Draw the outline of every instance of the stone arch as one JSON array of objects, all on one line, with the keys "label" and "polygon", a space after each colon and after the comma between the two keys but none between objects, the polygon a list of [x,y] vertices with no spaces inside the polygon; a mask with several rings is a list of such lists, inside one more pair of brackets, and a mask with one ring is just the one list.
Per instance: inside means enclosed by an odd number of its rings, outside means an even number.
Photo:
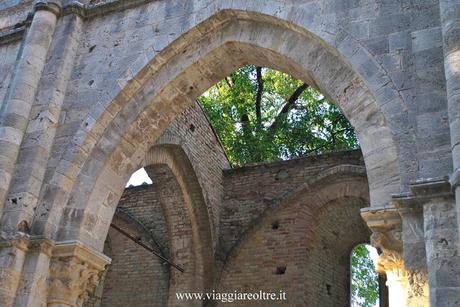
[{"label": "stone arch", "polygon": [[[283,302],[286,306],[299,305],[346,305],[349,301],[349,294],[347,286],[349,282],[349,267],[348,256],[352,248],[357,242],[368,241],[370,233],[360,215],[360,209],[368,205],[369,199],[367,180],[361,171],[350,171],[350,166],[339,166],[327,170],[321,178],[297,189],[282,201],[278,206],[264,213],[242,237],[238,243],[231,250],[220,275],[219,291],[224,292],[237,287],[242,292],[254,289],[261,289],[268,292],[287,291],[291,300]],[[344,235],[353,228],[356,232],[341,240],[331,237]],[[335,275],[337,284],[325,283],[329,275]],[[329,302],[326,291],[336,291]],[[283,276],[277,272],[280,267],[284,268]],[[337,228],[324,230],[332,225]],[[333,296],[338,297],[338,301],[333,301]],[[276,230],[273,229],[274,221],[276,222]],[[325,269],[323,261],[328,262]],[[262,282],[271,279],[270,283]]]},{"label": "stone arch", "polygon": [[[213,242],[210,221],[207,209],[198,180],[191,164],[182,148],[177,145],[169,144],[155,145],[147,154],[143,163],[147,172],[159,189],[174,188],[179,191],[180,201],[184,201],[182,206],[177,207],[177,203],[170,202],[168,196],[164,197],[160,192],[160,202],[167,226],[172,260],[180,264],[187,263],[184,274],[175,271],[171,272],[170,302],[175,299],[175,291],[202,291],[212,288],[213,278]],[[174,182],[162,183],[162,177],[165,173],[174,178]]]},{"label": "stone arch", "polygon": [[400,131],[407,132],[407,128],[398,126],[388,107],[396,108],[404,113],[406,109],[385,73],[365,50],[343,31],[339,29],[334,37],[311,25],[299,24],[262,14],[235,10],[223,10],[207,19],[172,43],[165,49],[143,65],[142,69],[132,69],[133,77],[107,107],[91,113],[66,150],[65,159],[58,164],[55,175],[43,193],[49,201],[46,208],[37,208],[33,227],[35,233],[48,233],[59,239],[76,238],[100,250],[108,228],[107,222],[113,214],[111,206],[100,206],[119,198],[129,174],[138,168],[146,152],[176,115],[189,104],[193,98],[240,66],[249,63],[271,67],[288,73],[317,87],[338,105],[356,129],[363,149],[373,204],[379,205],[389,201],[391,194],[399,192],[400,186],[398,151],[395,136]]}]

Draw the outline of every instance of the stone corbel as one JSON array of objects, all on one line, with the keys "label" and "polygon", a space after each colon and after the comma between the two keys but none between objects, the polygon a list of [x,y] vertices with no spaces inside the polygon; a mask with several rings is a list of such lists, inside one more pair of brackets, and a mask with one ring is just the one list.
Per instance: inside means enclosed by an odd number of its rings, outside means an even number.
[{"label": "stone corbel", "polygon": [[363,218],[372,232],[371,239],[371,244],[381,251],[376,267],[377,272],[382,273],[386,273],[390,271],[399,272],[400,270],[402,275],[403,267],[402,249],[403,250],[401,234],[402,227],[400,215],[394,206],[376,207],[365,208],[360,212]]},{"label": "stone corbel", "polygon": [[382,274],[386,274],[389,293],[389,300],[390,306],[400,306],[401,302],[407,301],[407,273],[404,266],[402,237],[402,225],[401,218],[397,209],[392,205],[387,205],[382,207],[375,207],[365,208],[361,210],[361,215],[372,232],[371,239],[371,244],[380,250],[380,254],[376,264],[376,271]]},{"label": "stone corbel", "polygon": [[30,238],[28,234],[22,232],[18,232],[14,234],[9,234],[5,232],[1,232],[3,233],[0,233],[0,249],[2,248],[13,247],[17,248],[25,252],[29,249],[28,248]]},{"label": "stone corbel", "polygon": [[396,207],[391,205],[380,207],[373,207],[363,208],[361,211],[361,215],[372,232],[371,240],[371,244],[378,248],[383,252],[387,251],[400,252],[402,251],[402,244],[401,233],[402,227],[401,218]]},{"label": "stone corbel", "polygon": [[106,265],[110,263],[110,258],[100,253],[86,247],[79,242],[73,241],[69,242],[61,242],[57,243],[53,251],[50,267],[50,274],[48,282],[48,306],[82,306],[83,302],[87,299],[90,293],[94,291],[99,281],[99,273],[103,271]]}]

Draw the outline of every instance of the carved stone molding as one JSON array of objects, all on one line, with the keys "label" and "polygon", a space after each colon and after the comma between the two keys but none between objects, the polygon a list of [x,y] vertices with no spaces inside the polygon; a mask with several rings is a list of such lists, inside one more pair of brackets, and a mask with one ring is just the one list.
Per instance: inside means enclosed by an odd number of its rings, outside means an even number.
[{"label": "carved stone molding", "polygon": [[110,263],[110,259],[102,254],[89,249],[79,242],[74,241],[72,242],[63,242],[57,243],[52,255],[50,267],[50,275],[48,281],[48,305],[71,306],[82,306],[83,302],[87,299],[90,293],[94,291],[99,281],[99,273],[104,270],[105,266]]},{"label": "carved stone molding", "polygon": [[404,261],[402,256],[400,252],[389,250],[385,250],[378,256],[376,267],[376,271],[380,273],[386,273],[391,272],[398,276],[403,277],[407,274],[404,269]]},{"label": "carved stone molding", "polygon": [[411,196],[416,198],[420,200],[430,199],[442,197],[446,197],[450,198],[455,196],[454,195],[451,184],[448,177],[439,178],[421,179],[416,181],[411,184],[410,187],[412,194]]},{"label": "carved stone molding", "polygon": [[425,269],[423,270],[407,270],[408,286],[408,295],[409,299],[414,298],[423,297],[427,297],[428,295],[428,277],[427,270]]},{"label": "carved stone molding", "polygon": [[0,234],[0,249],[2,248],[11,247],[15,247],[21,250],[26,251],[28,250],[28,246],[30,241],[30,237],[28,234],[21,232],[17,232],[13,234],[10,234],[3,232],[1,233]]},{"label": "carved stone molding", "polygon": [[387,251],[393,253],[402,253],[402,240],[401,236],[402,226],[402,221],[397,209],[391,205],[381,207],[377,207],[363,208],[361,211],[361,215],[372,232],[371,239],[371,244],[382,251],[383,254]]},{"label": "carved stone molding", "polygon": [[391,205],[377,208],[365,208],[360,212],[363,218],[372,232],[371,239],[371,244],[375,247],[379,249],[380,253],[376,265],[376,271],[383,274],[386,274],[390,283],[396,280],[405,284],[406,280],[406,272],[404,267],[402,234],[402,222],[397,208]]}]

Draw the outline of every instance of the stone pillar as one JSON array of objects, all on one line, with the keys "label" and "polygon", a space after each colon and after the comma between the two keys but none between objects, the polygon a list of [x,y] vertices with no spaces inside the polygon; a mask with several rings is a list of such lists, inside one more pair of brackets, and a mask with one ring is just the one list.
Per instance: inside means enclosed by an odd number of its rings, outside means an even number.
[{"label": "stone pillar", "polygon": [[22,307],[35,306],[45,306],[47,297],[47,281],[49,274],[50,261],[54,247],[54,242],[47,239],[34,238],[29,240],[28,251],[22,270],[22,275],[16,295],[14,306]]},{"label": "stone pillar", "polygon": [[28,237],[24,234],[19,233],[14,236],[7,237],[7,236],[0,237],[0,301],[2,305],[6,307],[13,306],[18,286],[21,278],[21,274],[27,250],[28,242]]},{"label": "stone pillar", "polygon": [[429,306],[429,297],[428,278],[426,264],[426,257],[424,233],[424,229],[423,208],[418,201],[413,198],[406,195],[392,197],[395,199],[393,203],[398,209],[402,222],[402,233],[403,255],[404,267],[407,280],[407,306]]},{"label": "stone pillar", "polygon": [[402,225],[400,216],[397,210],[393,205],[382,207],[375,207],[365,208],[360,212],[363,218],[372,232],[371,239],[371,243],[374,247],[378,248],[381,252],[376,265],[376,271],[386,275],[389,299],[389,306],[394,307],[407,306],[408,294],[408,282],[407,273],[404,267],[402,237],[401,239],[402,229]]},{"label": "stone pillar", "polygon": [[44,1],[38,1],[35,7],[35,11],[30,28],[28,30],[22,48],[8,95],[0,111],[0,206],[0,212],[2,211],[13,174],[20,147],[28,124],[31,109],[46,60],[47,55],[55,28],[58,15],[60,11],[60,6],[57,0],[52,2]]},{"label": "stone pillar", "polygon": [[413,197],[423,206],[424,230],[424,235],[427,263],[429,288],[430,294],[430,306],[460,306],[460,263],[458,229],[456,215],[454,196],[449,183],[446,179],[431,179],[424,181],[419,181],[411,185]]},{"label": "stone pillar", "polygon": [[407,288],[408,284],[407,277],[406,273],[404,269],[404,263],[401,254],[388,251],[383,253],[379,256],[378,263],[376,268],[377,272],[381,274],[385,274],[387,279],[386,284],[388,288],[389,298],[389,306],[400,306],[407,301]]},{"label": "stone pillar", "polygon": [[457,217],[460,226],[460,2],[455,0],[439,0],[443,39],[444,62],[449,118],[453,162],[454,172],[451,177],[451,183],[455,190],[456,195]]},{"label": "stone pillar", "polygon": [[33,233],[42,233],[33,229],[32,221],[34,215],[39,215],[41,211],[37,210],[38,200],[44,179],[47,165],[54,141],[63,103],[81,36],[81,30],[83,23],[82,18],[76,14],[72,14],[62,17],[55,31],[54,36],[49,52],[52,56],[47,60],[32,109],[31,117],[19,153],[14,175],[9,188],[7,199],[15,202],[10,201],[6,203],[5,210],[8,214],[4,215],[0,221],[4,228],[13,228],[21,222],[30,225]]},{"label": "stone pillar", "polygon": [[99,281],[99,273],[103,271],[106,265],[110,263],[110,259],[102,254],[84,247],[80,242],[62,242],[56,245],[50,265],[50,274],[48,282],[49,283],[47,303],[49,307],[82,306],[83,302],[88,298],[90,293],[95,290]]}]

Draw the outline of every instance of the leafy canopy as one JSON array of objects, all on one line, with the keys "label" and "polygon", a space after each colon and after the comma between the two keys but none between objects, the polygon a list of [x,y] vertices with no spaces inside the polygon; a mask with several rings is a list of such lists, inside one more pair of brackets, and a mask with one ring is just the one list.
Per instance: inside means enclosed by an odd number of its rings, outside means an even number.
[{"label": "leafy canopy", "polygon": [[248,65],[243,67],[215,85],[198,99],[204,108],[220,138],[232,164],[237,165],[244,165],[248,163],[267,162],[279,159],[289,159],[314,153],[357,148],[358,144],[353,128],[337,107],[332,104],[322,94],[312,87],[288,75],[275,70]]}]

